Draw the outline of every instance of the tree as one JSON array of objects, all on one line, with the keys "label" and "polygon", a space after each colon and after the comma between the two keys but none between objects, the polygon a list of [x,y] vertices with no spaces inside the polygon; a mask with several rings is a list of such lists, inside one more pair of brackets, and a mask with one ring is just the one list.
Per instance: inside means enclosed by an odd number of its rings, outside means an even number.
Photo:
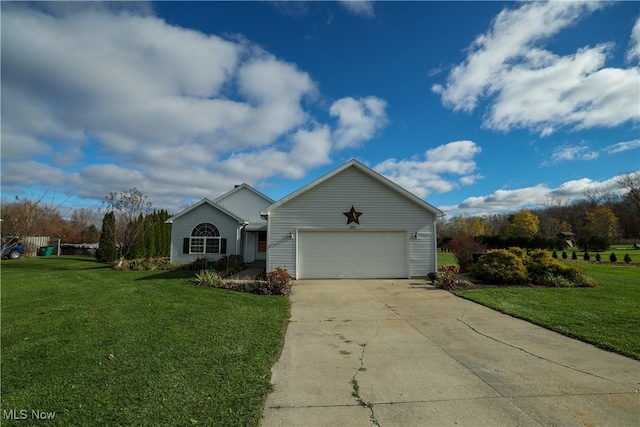
[{"label": "tree", "polygon": [[543,206],[546,208],[543,210],[549,218],[554,218],[561,223],[567,223],[570,218],[570,204],[568,198],[560,195],[548,195],[545,199]]},{"label": "tree", "polygon": [[560,232],[571,232],[571,226],[567,222],[563,221],[562,222],[555,218],[549,218],[540,221],[540,230],[543,235],[548,238],[556,238]]},{"label": "tree", "polygon": [[[16,237],[21,238],[31,236],[56,236],[61,237],[64,232],[63,226],[64,222],[57,209],[63,204],[54,205],[52,197],[50,202],[46,202],[47,192],[38,197],[34,197],[22,198],[16,195],[14,200],[10,202],[4,198],[2,200],[2,237]],[[18,244],[19,240],[15,239],[8,242],[10,247]],[[36,248],[30,247],[26,247],[27,252],[32,252]]]},{"label": "tree", "polygon": [[99,232],[97,228],[94,224],[93,224],[89,226],[88,233],[87,242],[95,242],[99,240],[100,233]]},{"label": "tree", "polygon": [[510,216],[504,230],[505,235],[515,237],[522,237],[529,238],[533,237],[539,233],[539,218],[529,210],[524,209]]},{"label": "tree", "polygon": [[606,206],[598,206],[586,214],[587,229],[591,235],[611,241],[617,234],[618,220],[610,208]]},{"label": "tree", "polygon": [[619,225],[620,231],[623,237],[629,239],[638,239],[640,236],[640,170],[639,172],[624,174],[615,179],[619,187],[628,191],[622,198],[620,202],[612,207],[619,221]]},{"label": "tree", "polygon": [[473,254],[479,252],[483,252],[487,250],[487,247],[475,241],[472,237],[466,236],[462,236],[452,240],[444,246],[445,248],[452,252],[458,264],[461,273],[466,273],[473,262]]},{"label": "tree", "polygon": [[96,259],[100,262],[114,262],[118,257],[115,234],[116,224],[115,216],[113,212],[109,212],[104,215],[102,226],[102,231],[98,248],[96,252]]},{"label": "tree", "polygon": [[463,236],[469,236],[473,237],[485,234],[485,225],[484,220],[480,217],[472,217],[456,216],[446,220],[442,221],[438,223],[438,234],[443,237],[449,237],[453,238]]},{"label": "tree", "polygon": [[484,216],[483,218],[485,225],[485,233],[490,235],[494,235],[500,233],[504,228],[508,222],[509,215],[502,213],[498,213],[496,214],[489,214]]},{"label": "tree", "polygon": [[170,216],[166,210],[160,210],[147,215],[144,217],[140,216],[137,221],[143,222],[143,229],[139,234],[133,247],[130,254],[131,258],[154,257],[165,257],[170,255],[171,233],[170,225],[165,223]]},{"label": "tree", "polygon": [[119,193],[112,192],[104,198],[107,210],[113,212],[115,216],[115,238],[118,244],[118,256],[120,260],[118,265],[121,266],[124,260],[129,254],[144,226],[144,221],[139,221],[138,218],[148,212],[151,207],[151,203],[147,202],[147,196],[135,188]]},{"label": "tree", "polygon": [[[69,233],[66,241],[72,243],[94,243],[98,233],[91,234],[94,230],[98,231],[95,226],[98,222],[98,215],[95,210],[86,208],[81,208],[72,210],[69,226]],[[93,225],[93,230],[91,228]]]},{"label": "tree", "polygon": [[619,201],[620,196],[611,189],[601,185],[595,185],[587,189],[584,193],[584,195],[588,202],[593,206],[602,205],[610,205]]},{"label": "tree", "polygon": [[628,190],[628,194],[627,196],[630,202],[636,207],[637,211],[637,215],[640,216],[640,171],[635,171],[637,172],[624,174],[615,179],[616,182],[620,188]]}]

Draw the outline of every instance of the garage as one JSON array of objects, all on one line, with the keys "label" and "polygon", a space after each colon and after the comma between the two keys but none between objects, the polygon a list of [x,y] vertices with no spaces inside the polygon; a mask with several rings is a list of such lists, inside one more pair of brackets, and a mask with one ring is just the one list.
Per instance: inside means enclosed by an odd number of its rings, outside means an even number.
[{"label": "garage", "polygon": [[267,272],[283,267],[295,279],[365,278],[369,279],[426,277],[429,273],[437,271],[436,219],[444,214],[439,210],[356,160],[352,160],[342,166],[324,175],[260,211],[261,218],[267,219]]},{"label": "garage", "polygon": [[299,231],[297,237],[298,267],[298,277],[306,279],[321,278],[405,278],[409,277],[409,243],[407,231],[373,231],[355,230],[345,231],[341,230],[333,231]]}]

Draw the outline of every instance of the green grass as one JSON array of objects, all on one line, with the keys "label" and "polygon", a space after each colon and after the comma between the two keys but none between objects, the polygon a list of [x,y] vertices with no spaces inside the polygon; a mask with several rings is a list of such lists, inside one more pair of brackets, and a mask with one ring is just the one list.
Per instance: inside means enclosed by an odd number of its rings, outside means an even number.
[{"label": "green grass", "polygon": [[[595,288],[537,288],[515,287],[460,291],[455,294],[513,316],[521,318],[544,327],[595,345],[601,348],[628,356],[640,360],[640,279],[640,267],[621,264],[573,262],[583,268],[587,274],[596,280],[599,286]],[[456,264],[450,253],[438,253],[439,264]]]},{"label": "green grass", "polygon": [[437,255],[438,265],[439,267],[443,265],[457,265],[457,263],[452,253],[450,252],[438,252]]},{"label": "green grass", "polygon": [[5,413],[11,409],[28,411],[29,419],[18,424],[38,423],[31,416],[31,410],[55,412],[55,419],[47,423],[54,425],[170,425],[258,426],[265,397],[270,390],[270,369],[280,350],[289,313],[289,303],[286,297],[261,296],[193,286],[189,283],[194,273],[187,271],[163,272],[119,272],[97,263],[90,257],[54,257],[5,261],[1,263],[2,297],[1,363],[2,425],[6,425]]}]

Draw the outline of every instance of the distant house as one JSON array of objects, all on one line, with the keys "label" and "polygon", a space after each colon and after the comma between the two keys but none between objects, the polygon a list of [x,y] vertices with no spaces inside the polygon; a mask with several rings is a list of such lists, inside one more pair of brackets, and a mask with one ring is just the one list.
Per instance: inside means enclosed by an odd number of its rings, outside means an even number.
[{"label": "distant house", "polygon": [[575,238],[575,234],[571,232],[561,232],[557,234],[557,239],[565,241],[565,242],[569,247],[573,247],[574,246],[576,241]]},{"label": "distant house", "polygon": [[296,279],[333,278],[398,278],[421,277],[437,270],[436,229],[436,218],[444,214],[438,209],[357,161],[352,160],[276,202],[244,184],[213,201],[204,199],[172,218],[172,242],[171,259],[175,262],[189,262],[200,256],[216,259],[227,254],[242,254],[246,263],[265,258],[267,271],[283,266]]}]

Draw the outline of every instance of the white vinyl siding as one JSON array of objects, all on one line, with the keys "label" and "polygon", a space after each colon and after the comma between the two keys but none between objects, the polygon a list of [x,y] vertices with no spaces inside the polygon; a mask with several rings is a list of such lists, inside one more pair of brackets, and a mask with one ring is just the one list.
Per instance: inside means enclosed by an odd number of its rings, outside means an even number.
[{"label": "white vinyl siding", "polygon": [[[269,213],[268,248],[267,269],[271,270],[277,267],[285,267],[293,277],[297,277],[296,264],[296,239],[289,239],[287,235],[312,230],[328,230],[405,231],[411,236],[417,232],[419,239],[409,238],[409,251],[410,273],[411,277],[424,276],[436,269],[436,249],[434,232],[435,214],[392,188],[378,181],[355,167],[350,167],[303,192]],[[347,217],[342,213],[350,210],[352,206],[362,214],[359,218],[360,224],[347,224]]]},{"label": "white vinyl siding", "polygon": [[298,253],[298,277],[302,279],[327,278],[405,278],[409,277],[408,242],[409,234],[405,231],[309,231],[299,232],[297,237]]},{"label": "white vinyl siding", "polygon": [[205,256],[213,261],[225,255],[217,253],[183,253],[183,242],[185,238],[190,238],[194,228],[199,224],[204,223],[209,223],[214,224],[219,231],[220,237],[226,239],[226,255],[236,254],[237,246],[237,233],[238,221],[219,210],[206,203],[204,203],[183,215],[172,223],[172,231],[171,262],[182,263],[188,263],[194,261],[197,257]]},{"label": "white vinyl siding", "polygon": [[215,203],[230,212],[252,224],[261,224],[266,225],[266,221],[260,217],[260,211],[272,203],[270,200],[263,197],[247,188],[240,188],[234,192],[216,199]]}]

